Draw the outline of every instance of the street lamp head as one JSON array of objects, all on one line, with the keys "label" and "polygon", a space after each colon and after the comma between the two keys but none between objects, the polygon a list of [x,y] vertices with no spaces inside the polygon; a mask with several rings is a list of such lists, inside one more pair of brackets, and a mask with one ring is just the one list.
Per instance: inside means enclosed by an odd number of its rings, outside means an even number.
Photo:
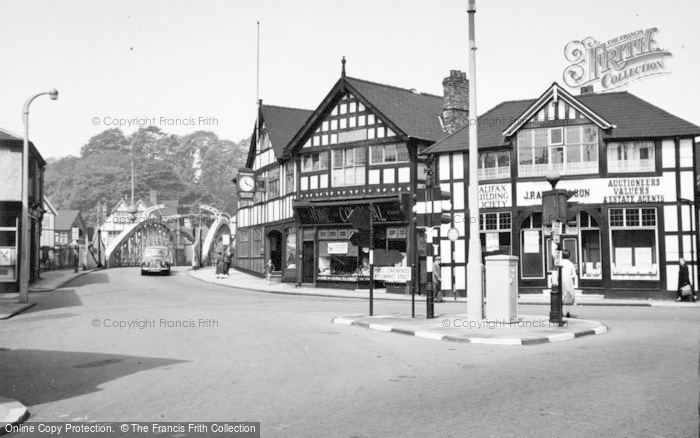
[{"label": "street lamp head", "polygon": [[561,177],[559,172],[555,169],[551,169],[546,173],[545,177],[547,181],[551,184],[553,190],[556,186]]},{"label": "street lamp head", "polygon": [[50,90],[49,90],[48,94],[52,100],[57,100],[58,96],[58,92],[55,88]]}]

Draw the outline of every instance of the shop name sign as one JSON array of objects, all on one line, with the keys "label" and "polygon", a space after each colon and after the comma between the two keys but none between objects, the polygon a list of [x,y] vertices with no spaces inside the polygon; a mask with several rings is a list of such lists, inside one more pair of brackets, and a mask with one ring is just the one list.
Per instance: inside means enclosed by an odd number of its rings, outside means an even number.
[{"label": "shop name sign", "polygon": [[661,178],[625,178],[611,179],[608,183],[608,196],[604,196],[603,203],[645,203],[664,202],[664,193],[659,191],[661,184]]},{"label": "shop name sign", "polygon": [[670,52],[658,47],[653,35],[659,30],[656,28],[648,28],[621,35],[604,42],[600,42],[591,37],[586,38],[580,41],[573,41],[565,46],[565,57],[571,64],[564,70],[563,79],[567,86],[574,88],[599,84],[604,92],[625,86],[636,80],[660,74],[668,74],[664,60],[665,56],[673,56]]},{"label": "shop name sign", "polygon": [[[668,201],[675,202],[675,180],[672,176],[667,178],[663,177],[627,177],[584,180],[568,180],[560,181],[558,188],[575,191],[571,201],[575,202],[593,204],[648,203],[659,203]],[[524,182],[517,185],[518,201],[518,206],[535,205],[542,205],[542,191],[552,190],[548,182]]]},{"label": "shop name sign", "polygon": [[510,182],[505,184],[501,184],[479,185],[479,208],[489,208],[510,207],[512,204],[512,194]]}]

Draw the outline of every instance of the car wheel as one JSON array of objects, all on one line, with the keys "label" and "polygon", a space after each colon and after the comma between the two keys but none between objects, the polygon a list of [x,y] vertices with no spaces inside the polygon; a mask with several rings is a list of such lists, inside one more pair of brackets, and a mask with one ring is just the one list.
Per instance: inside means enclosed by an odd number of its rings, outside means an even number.
[{"label": "car wheel", "polygon": [[145,272],[143,271],[141,271],[141,275],[144,276],[145,274]]}]

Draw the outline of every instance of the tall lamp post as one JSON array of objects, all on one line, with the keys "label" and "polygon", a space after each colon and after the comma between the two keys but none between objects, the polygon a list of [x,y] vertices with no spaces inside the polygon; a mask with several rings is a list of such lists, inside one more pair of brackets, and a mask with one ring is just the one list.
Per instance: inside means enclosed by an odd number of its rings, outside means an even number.
[{"label": "tall lamp post", "polygon": [[483,316],[483,270],[479,223],[480,217],[478,199],[478,144],[477,132],[476,67],[475,25],[474,25],[476,9],[474,0],[469,0],[468,8],[469,22],[469,114],[472,121],[469,125],[469,184],[468,199],[470,219],[470,228],[468,246],[467,281],[467,311],[469,320],[481,320]]},{"label": "tall lamp post", "polygon": [[52,89],[47,92],[38,93],[29,98],[24,104],[23,109],[24,136],[22,162],[22,172],[23,176],[22,183],[21,243],[20,262],[20,284],[19,301],[22,303],[27,303],[29,299],[28,295],[29,289],[29,250],[30,242],[29,211],[29,109],[30,105],[34,99],[42,95],[48,94],[52,100],[58,99],[58,90]]}]

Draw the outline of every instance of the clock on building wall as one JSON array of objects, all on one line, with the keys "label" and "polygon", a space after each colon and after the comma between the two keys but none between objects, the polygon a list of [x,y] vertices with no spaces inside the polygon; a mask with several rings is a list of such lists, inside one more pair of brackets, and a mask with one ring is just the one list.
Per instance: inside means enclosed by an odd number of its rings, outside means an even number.
[{"label": "clock on building wall", "polygon": [[237,184],[238,194],[240,199],[252,199],[255,191],[255,178],[252,170],[247,168],[243,168],[238,170]]}]

